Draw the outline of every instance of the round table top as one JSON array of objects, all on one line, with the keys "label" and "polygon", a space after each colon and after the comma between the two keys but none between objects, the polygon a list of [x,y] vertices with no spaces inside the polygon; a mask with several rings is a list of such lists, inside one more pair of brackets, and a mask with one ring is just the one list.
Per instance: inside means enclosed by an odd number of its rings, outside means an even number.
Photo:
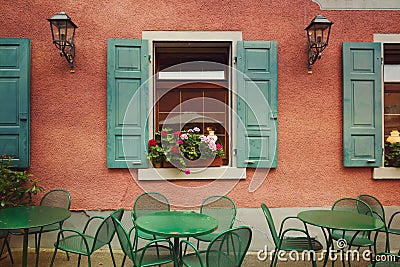
[{"label": "round table top", "polygon": [[304,222],[314,225],[322,227],[331,229],[360,231],[375,230],[382,228],[384,224],[381,220],[370,216],[352,212],[335,210],[309,210],[298,213],[297,217]]},{"label": "round table top", "polygon": [[218,223],[216,219],[207,215],[202,214],[190,211],[167,211],[163,212],[157,212],[150,214],[140,216],[135,221],[136,227],[141,231],[156,235],[170,237],[192,237],[210,233],[216,230],[218,226]]},{"label": "round table top", "polygon": [[10,230],[13,229],[26,229],[34,227],[39,227],[44,226],[63,221],[69,218],[71,214],[69,210],[63,208],[50,206],[19,206],[11,208],[0,209],[0,229]]}]

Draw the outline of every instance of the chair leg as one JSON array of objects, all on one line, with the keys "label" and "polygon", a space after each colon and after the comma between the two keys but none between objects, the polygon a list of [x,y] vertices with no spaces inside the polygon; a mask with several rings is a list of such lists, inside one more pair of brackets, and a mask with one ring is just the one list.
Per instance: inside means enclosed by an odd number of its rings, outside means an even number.
[{"label": "chair leg", "polygon": [[275,259],[275,257],[277,252],[276,249],[273,253],[271,260],[271,262],[270,267],[276,266],[276,262],[274,265]]},{"label": "chair leg", "polygon": [[88,267],[91,267],[91,262],[90,253],[88,256]]},{"label": "chair leg", "polygon": [[0,250],[0,258],[3,253],[4,249],[5,246],[7,249],[7,251],[10,258],[10,260],[12,264],[13,265],[14,265],[14,261],[10,247],[9,243],[7,239],[8,235],[7,236],[3,238],[5,239],[4,240],[2,246]]},{"label": "chair leg", "polygon": [[57,251],[57,247],[56,246],[52,257],[52,259],[50,265],[50,267],[52,267],[54,262]]},{"label": "chair leg", "polygon": [[124,266],[127,255],[125,254],[123,258],[123,260],[121,266],[122,267]]},{"label": "chair leg", "polygon": [[79,254],[78,259],[78,267],[80,266],[81,256],[83,255]]},{"label": "chair leg", "polygon": [[[69,262],[70,258],[69,253],[66,251],[65,250],[66,253],[67,259]],[[65,238],[63,231],[61,234],[63,239]],[[61,228],[60,227],[60,229],[61,229]]]},{"label": "chair leg", "polygon": [[14,261],[11,251],[9,243],[7,239],[6,237],[4,242],[7,248],[8,253],[11,261],[12,265],[14,265]]},{"label": "chair leg", "polygon": [[111,246],[110,242],[108,245],[110,252],[113,263],[113,266],[116,267],[116,265],[114,257]]}]

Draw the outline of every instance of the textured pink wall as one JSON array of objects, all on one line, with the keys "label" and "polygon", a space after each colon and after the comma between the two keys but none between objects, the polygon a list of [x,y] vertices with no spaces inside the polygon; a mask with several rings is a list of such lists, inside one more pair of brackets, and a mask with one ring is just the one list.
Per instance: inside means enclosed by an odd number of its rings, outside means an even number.
[{"label": "textured pink wall", "polygon": [[[140,0],[76,1],[15,0],[7,3],[3,0],[1,5],[0,28],[0,37],[22,37],[31,39],[31,171],[41,180],[46,189],[61,187],[68,189],[73,197],[72,209],[112,209],[118,207],[131,207],[134,199],[142,191],[127,170],[111,170],[106,167],[106,38],[141,38],[141,31],[148,30],[202,31],[242,31],[244,40],[277,40],[279,48],[279,147],[278,168],[270,172],[261,187],[253,193],[248,192],[249,179],[241,182],[229,193],[239,207],[259,207],[259,203],[265,202],[274,207],[314,206],[331,205],[335,199],[346,196],[356,196],[361,193],[370,193],[381,199],[385,205],[399,205],[400,181],[373,181],[371,168],[344,168],[342,162],[342,108],[341,43],[345,41],[372,42],[374,33],[400,33],[400,11],[321,11],[318,5],[309,0],[258,0],[200,1],[196,0],[174,1],[157,0],[149,1]],[[78,26],[76,38],[77,53],[75,74],[69,74],[67,62],[60,58],[52,43],[47,19],[63,9]],[[321,60],[315,63],[313,75],[307,75],[306,56],[306,38],[304,28],[318,12],[334,22],[330,43]],[[208,182],[194,181],[182,181],[175,184],[186,186],[198,186]],[[175,193],[187,198],[183,189]],[[253,171],[248,170],[249,177]]]}]

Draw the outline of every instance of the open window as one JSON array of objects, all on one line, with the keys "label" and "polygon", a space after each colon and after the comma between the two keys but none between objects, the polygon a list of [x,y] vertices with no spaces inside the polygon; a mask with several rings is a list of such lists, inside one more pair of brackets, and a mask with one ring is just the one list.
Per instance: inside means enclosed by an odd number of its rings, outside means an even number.
[{"label": "open window", "polygon": [[155,69],[155,129],[160,130],[167,128],[179,131],[192,129],[196,127],[200,128],[200,133],[205,135],[214,134],[225,149],[225,154],[223,160],[223,165],[229,165],[229,146],[230,110],[231,97],[229,88],[231,73],[230,75],[231,42],[154,42]]}]

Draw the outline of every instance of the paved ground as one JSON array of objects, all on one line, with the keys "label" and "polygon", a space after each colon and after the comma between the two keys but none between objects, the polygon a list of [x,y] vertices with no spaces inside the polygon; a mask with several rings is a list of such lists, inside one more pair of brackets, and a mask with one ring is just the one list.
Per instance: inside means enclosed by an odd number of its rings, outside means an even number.
[{"label": "paved ground", "polygon": [[[99,266],[104,267],[111,267],[113,266],[111,258],[108,250],[101,250],[95,253],[92,259],[92,266],[95,267]],[[55,262],[53,266],[58,267],[77,267],[77,255],[71,255],[70,261],[68,261],[64,252],[58,252]],[[269,266],[269,261],[259,261],[255,253],[249,253],[246,258],[242,266],[245,267],[264,267]],[[40,256],[40,267],[46,267],[50,266],[50,263],[53,252],[51,249],[42,249]],[[311,266],[311,262],[297,262],[289,261],[287,262],[279,262],[277,266],[294,267]],[[13,254],[15,262],[15,266],[21,266],[21,250],[13,249]],[[115,250],[114,252],[117,264],[118,267],[121,265],[123,256],[122,251]],[[34,250],[32,248],[29,253],[28,265],[29,267],[34,266],[35,258]],[[9,258],[6,258],[0,261],[0,267],[12,267]],[[353,262],[351,267],[364,267],[369,264],[366,262]],[[87,262],[86,258],[82,258],[81,267],[87,267]],[[127,261],[125,265],[127,267],[132,267],[133,265],[131,261]],[[317,265],[322,267],[322,262],[318,262]],[[342,266],[342,263],[338,263],[334,266]],[[165,265],[164,266],[170,267],[173,265]],[[328,266],[332,266],[329,263]]]}]

